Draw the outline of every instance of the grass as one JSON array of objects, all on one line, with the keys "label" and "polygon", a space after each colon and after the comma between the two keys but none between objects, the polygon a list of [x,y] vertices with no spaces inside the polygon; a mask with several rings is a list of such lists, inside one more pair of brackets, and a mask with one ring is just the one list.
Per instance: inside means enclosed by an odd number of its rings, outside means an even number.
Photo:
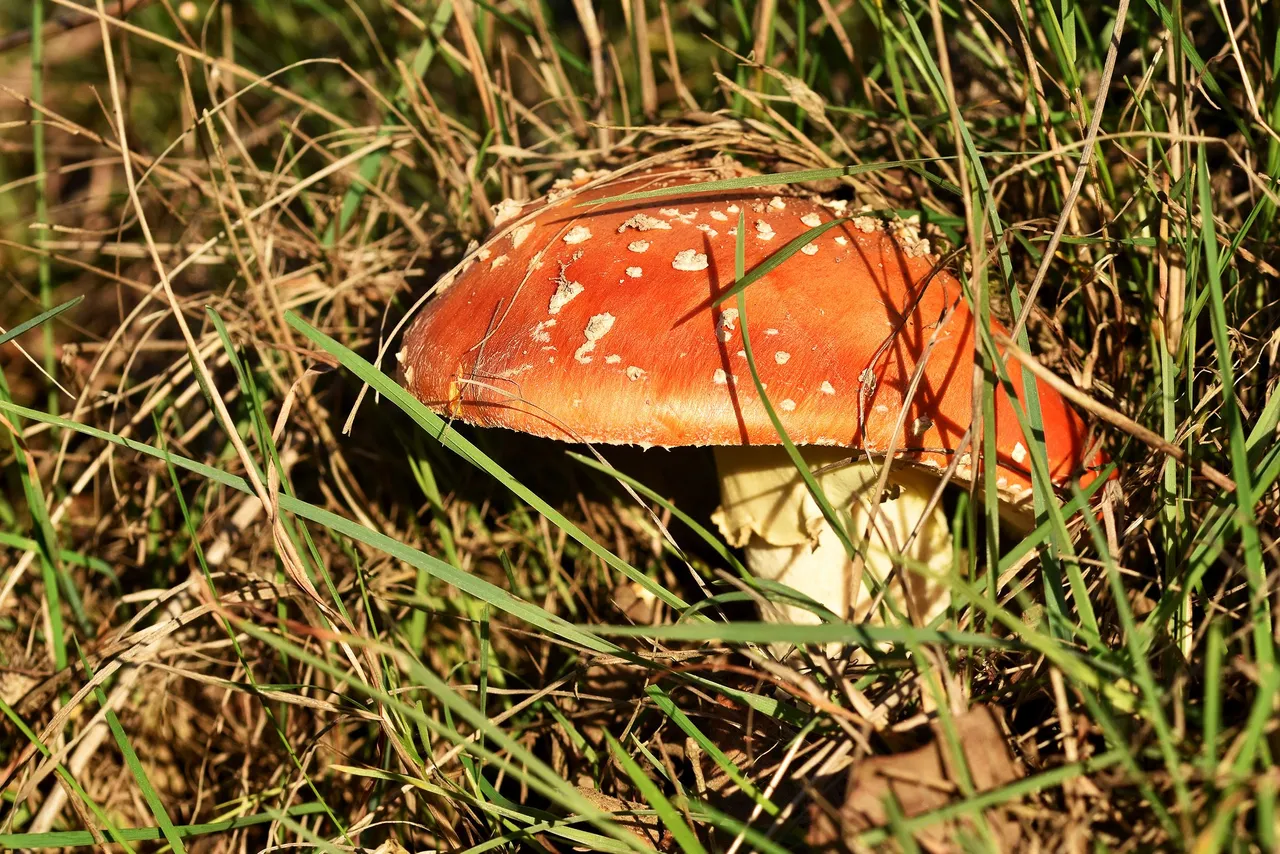
[{"label": "grass", "polygon": [[[965,4],[937,0],[384,3],[136,3],[122,22],[119,4],[37,0],[0,7],[0,314],[0,848],[425,850],[792,851],[809,845],[909,851],[941,831],[988,851],[1011,820],[1023,845],[1068,850],[1270,851],[1279,845],[1274,598],[1280,499],[1277,204],[1280,194],[1280,19],[1273,4],[1142,0],[1107,9],[1073,0]],[[914,216],[960,278],[977,317],[984,413],[1007,374],[990,321],[1002,320],[1014,345],[1120,418],[1093,421],[1121,477],[1064,495],[1050,489],[1034,397],[1017,414],[1035,475],[1037,525],[1019,538],[995,514],[994,477],[944,499],[959,548],[945,582],[956,606],[944,625],[758,623],[751,599],[786,594],[755,582],[706,522],[716,502],[709,453],[587,450],[447,423],[401,390],[388,363],[403,317],[490,227],[498,201],[540,195],[576,167],[611,168],[679,147],[734,156],[893,217]],[[866,827],[841,811],[849,768],[921,745],[932,720],[956,775],[948,803],[920,813],[891,800],[885,824]],[[999,706],[1020,777],[988,790],[955,725],[977,704]],[[869,664],[828,660],[820,651],[834,641],[874,651]],[[742,269],[723,298],[749,310],[754,274]],[[800,644],[804,654],[776,660],[778,643]],[[991,430],[970,441],[993,454]]]}]

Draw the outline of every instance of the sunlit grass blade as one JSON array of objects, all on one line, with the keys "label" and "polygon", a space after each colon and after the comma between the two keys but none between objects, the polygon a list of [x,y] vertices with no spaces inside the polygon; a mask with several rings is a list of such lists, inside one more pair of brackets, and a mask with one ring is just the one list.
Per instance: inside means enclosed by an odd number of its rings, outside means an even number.
[{"label": "sunlit grass blade", "polygon": [[634,477],[613,468],[585,455],[570,451],[566,455],[584,465],[622,481],[645,497],[654,502],[692,530],[701,539],[710,546],[725,563],[744,577],[750,577],[749,572],[722,540],[691,516]]},{"label": "sunlit grass blade", "polygon": [[[253,425],[260,451],[279,476],[279,489],[290,495],[294,494],[288,475],[277,448],[264,407],[263,397],[251,368],[242,360],[219,312],[210,307],[206,309],[206,313],[218,334],[228,358],[236,374],[248,414]],[[349,622],[350,618],[347,608],[325,563],[318,555],[305,526],[295,526],[286,520],[283,526],[303,564],[302,568],[313,586],[319,576],[337,612]],[[251,459],[250,463],[257,473],[259,480],[265,482],[266,478],[258,462]],[[303,555],[310,555],[313,560],[307,561]],[[300,547],[305,542],[307,549]]]},{"label": "sunlit grass blade", "polygon": [[[19,324],[8,330],[0,333],[0,347],[24,334],[28,331],[43,324],[80,304],[83,300],[84,296],[78,296],[57,306],[44,311],[32,318]],[[45,368],[51,373],[51,369]]]},{"label": "sunlit grass blade", "polygon": [[645,691],[647,697],[663,712],[713,760],[719,769],[770,816],[780,815],[780,808],[766,797],[763,792],[748,779],[734,761],[695,724],[676,704],[666,692],[658,685],[650,685]]},{"label": "sunlit grass blade", "polygon": [[[283,722],[265,699],[251,663],[247,658],[229,619],[224,615],[217,620],[226,634],[233,653],[243,669],[249,693],[263,701],[262,708],[286,753],[316,799],[315,803],[321,806],[334,827],[350,842],[345,824],[327,803],[289,740],[287,730],[287,719]],[[177,475],[175,460],[163,449],[159,449],[164,456],[166,468],[182,518],[191,537],[192,550],[210,591],[217,591],[217,586],[198,536],[197,526],[190,510]]]},{"label": "sunlit grass blade", "polygon": [[[1035,793],[1054,789],[1068,781],[1106,769],[1119,763],[1123,755],[1122,749],[1113,749],[1085,761],[1067,764],[1023,779],[1006,786],[979,793],[941,808],[902,820],[902,830],[912,833],[964,816],[972,816],[979,812]],[[890,831],[884,827],[861,832],[858,841],[869,846],[883,845],[889,839]]]},{"label": "sunlit grass blade", "polygon": [[[614,652],[616,647],[594,635],[578,628],[492,584],[472,574],[464,572],[437,559],[343,517],[283,493],[278,499],[281,509],[317,523],[338,533],[382,551],[501,610],[567,641],[596,651]],[[46,413],[0,401],[0,411],[8,411],[35,420],[70,429],[157,459],[171,461],[174,465],[246,494],[253,494],[252,489],[245,479],[152,446]]]},{"label": "sunlit grass blade", "polygon": [[[554,802],[585,817],[607,834],[637,850],[644,850],[636,838],[616,827],[607,816],[517,739],[494,724],[483,714],[454,691],[448,684],[405,651],[382,647],[380,651],[397,660],[413,685],[427,693],[469,726],[483,735],[484,739],[470,739],[396,696],[360,680],[352,674],[281,636],[259,628],[245,621],[237,621],[238,628],[260,642],[277,649],[288,651],[290,656],[341,682],[345,682],[354,690],[429,728],[432,732],[462,746],[470,754],[500,768]],[[377,648],[381,645],[359,638],[347,638],[353,644]],[[502,752],[491,749],[485,742],[490,742]]]},{"label": "sunlit grass blade", "polygon": [[1202,716],[1202,753],[1201,764],[1202,774],[1211,775],[1215,772],[1218,761],[1218,742],[1220,737],[1222,717],[1223,664],[1226,648],[1221,620],[1214,620],[1209,623],[1206,644],[1204,668],[1205,700]]},{"label": "sunlit grass blade", "polygon": [[558,818],[543,810],[511,803],[504,798],[479,799],[467,793],[438,786],[427,780],[379,769],[364,768],[340,764],[329,766],[332,771],[357,777],[389,782],[404,786],[410,786],[441,798],[457,801],[496,817],[518,824],[518,830],[500,835],[465,850],[469,854],[475,854],[501,847],[511,841],[528,842],[532,835],[545,832],[597,851],[619,854],[633,850],[609,837],[575,827],[587,820],[579,816]]},{"label": "sunlit grass blade", "polygon": [[[50,831],[42,833],[18,833],[0,834],[0,847],[25,850],[35,850],[74,847],[87,847],[96,844],[90,831]],[[276,812],[270,814],[256,814],[198,824],[173,826],[173,832],[179,839],[190,839],[228,833],[277,820],[282,813]],[[160,827],[108,829],[103,832],[106,837],[114,840],[128,851],[135,850],[127,843],[165,840],[165,835]],[[283,815],[296,818],[314,815],[322,810],[321,805],[314,803],[295,804],[283,811]]]},{"label": "sunlit grass blade", "polygon": [[[76,593],[72,580],[63,570],[58,557],[62,549],[57,538],[57,532],[50,520],[45,496],[39,480],[39,471],[33,463],[23,441],[20,428],[7,419],[0,423],[0,431],[8,435],[22,497],[32,518],[34,532],[39,535],[36,540],[44,591],[43,604],[49,630],[46,637],[55,667],[60,670],[67,665],[68,640],[63,621],[62,599],[65,594],[70,602],[75,600]],[[10,404],[11,399],[4,375],[0,372],[0,405]]]},{"label": "sunlit grass blade", "polygon": [[[823,234],[850,221],[853,217],[840,217],[808,229],[773,253],[749,272],[744,272],[740,263],[735,270],[735,280],[729,287],[715,295],[705,305],[698,307],[681,319],[685,319],[700,311],[739,296],[751,285],[763,278],[801,250],[805,246]],[[745,217],[740,210],[737,241],[745,240],[744,230]]]},{"label": "sunlit grass blade", "polygon": [[[1177,738],[1164,711],[1162,702],[1167,690],[1158,684],[1146,655],[1139,628],[1133,615],[1123,581],[1109,546],[1095,519],[1089,514],[1084,514],[1083,518],[1103,562],[1124,641],[1128,651],[1134,682],[1138,685],[1147,720],[1151,721],[1167,771],[1173,782],[1180,812],[1185,817],[1192,810],[1192,802],[1180,756],[1175,743]],[[1189,830],[1191,825],[1184,823],[1182,830]]]},{"label": "sunlit grass blade", "polygon": [[796,849],[795,840],[784,838],[781,843],[775,836],[776,826],[768,828],[767,833],[743,821],[740,817],[729,814],[708,803],[691,802],[690,813],[708,825],[722,830],[734,837],[741,836],[750,847],[749,849],[767,854],[789,854]]},{"label": "sunlit grass blade", "polygon": [[277,823],[290,830],[299,838],[307,843],[315,850],[331,854],[348,854],[349,849],[338,845],[323,838],[311,828],[303,824],[287,814],[284,810],[273,809],[268,812]]},{"label": "sunlit grass blade", "polygon": [[[35,181],[35,223],[42,229],[50,227],[49,206],[49,171],[48,167],[45,124],[37,109],[32,109],[32,165]],[[30,75],[30,97],[34,104],[45,104],[45,0],[33,0],[31,22]],[[46,310],[36,320],[42,323],[44,318],[58,312],[63,307],[53,308],[54,289],[52,261],[47,253],[40,253],[37,260],[38,295],[41,307]],[[53,376],[57,365],[57,352],[53,327],[46,326],[42,331],[43,367],[48,376]],[[48,410],[56,414],[59,410],[58,389],[50,388],[46,396]],[[0,334],[0,347],[6,342],[6,337]],[[71,304],[80,302],[77,297]]]},{"label": "sunlit grass blade", "polygon": [[615,759],[635,786],[640,795],[653,806],[658,816],[681,850],[687,854],[706,854],[706,850],[680,813],[612,733],[606,730],[604,734]]},{"label": "sunlit grass blade", "polygon": [[[100,824],[100,830],[105,838],[117,841],[130,854],[135,850],[128,843],[131,839],[126,831],[120,831],[112,820],[90,796],[64,763],[60,762],[54,766],[54,772],[70,790],[90,811]],[[74,844],[79,845],[95,844],[96,840],[90,831],[68,832],[71,837],[84,840],[64,842],[65,835],[56,833],[0,833],[0,848],[9,849],[55,847]],[[47,759],[53,754],[39,737],[4,698],[0,695],[0,712],[27,742],[35,747],[38,754]]]},{"label": "sunlit grass blade", "polygon": [[708,623],[653,626],[605,625],[592,625],[593,632],[608,637],[640,637],[658,640],[701,642],[717,641],[731,643],[849,644],[864,647],[873,647],[881,643],[900,644],[934,644],[967,648],[1019,649],[1023,646],[1016,641],[978,633],[899,626],[858,623],[793,624],[766,622],[735,621],[730,623]]},{"label": "sunlit grass blade", "polygon": [[[951,158],[942,157],[878,162],[851,166],[815,169],[745,176],[704,182],[696,185],[696,192],[724,192],[797,183],[809,183],[862,174],[910,165],[918,165]],[[619,202],[645,200],[691,194],[690,186],[684,185],[616,195],[602,199],[581,203],[580,206],[591,206]]]},{"label": "sunlit grass blade", "polygon": [[446,447],[491,476],[505,487],[535,508],[559,528],[610,566],[645,588],[671,607],[683,610],[687,605],[683,600],[637,570],[597,543],[576,525],[455,431],[450,425],[389,378],[360,356],[290,312],[286,315],[290,324],[324,350],[338,359],[341,364],[405,412],[433,437]]},{"label": "sunlit grass blade", "polygon": [[[58,552],[58,559],[65,564],[87,568],[103,576],[114,585],[118,585],[119,578],[111,564],[97,557],[64,549]],[[0,546],[6,547],[21,551],[35,551],[40,548],[40,544],[35,540],[0,531]]]},{"label": "sunlit grass blade", "polygon": [[[133,778],[167,843],[178,854],[185,854],[185,847],[172,822],[166,809],[121,724],[102,687],[98,685],[94,690],[97,701],[104,714],[113,738]],[[81,653],[81,663],[90,680],[94,674],[89,661]]]},{"label": "sunlit grass blade", "polygon": [[741,333],[750,375],[760,400],[789,457],[831,529],[837,536],[851,560],[855,555],[856,551],[842,520],[823,492],[796,446],[789,437],[767,395],[758,371],[750,341],[744,289],[792,256],[810,241],[809,234],[840,224],[843,220],[838,219],[812,229],[789,243],[752,271],[752,279],[745,273],[745,212],[740,209],[735,232],[735,283],[723,294],[715,298],[716,303],[735,295]]},{"label": "sunlit grass blade", "polygon": [[1227,428],[1232,476],[1236,483],[1237,521],[1243,544],[1245,575],[1250,588],[1250,619],[1253,627],[1256,657],[1264,672],[1275,666],[1275,646],[1266,577],[1253,502],[1252,473],[1242,418],[1235,395],[1233,348],[1226,311],[1227,305],[1222,279],[1223,269],[1220,263],[1214,220],[1213,193],[1205,148],[1202,143],[1197,150],[1198,193],[1201,216],[1202,242],[1209,293],[1210,323],[1221,389],[1223,417]]}]

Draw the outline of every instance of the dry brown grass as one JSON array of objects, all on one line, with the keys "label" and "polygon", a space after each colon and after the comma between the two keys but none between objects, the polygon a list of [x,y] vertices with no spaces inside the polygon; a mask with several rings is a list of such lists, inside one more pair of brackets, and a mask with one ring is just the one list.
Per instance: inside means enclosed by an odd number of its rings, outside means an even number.
[{"label": "dry brown grass", "polygon": [[[0,347],[8,398],[250,479],[252,495],[180,471],[176,487],[164,462],[5,411],[0,449],[0,701],[0,832],[52,847],[48,831],[158,826],[103,714],[113,711],[174,825],[260,815],[264,823],[187,839],[202,851],[261,850],[284,844],[465,850],[517,826],[493,810],[574,812],[521,773],[453,745],[475,733],[401,658],[405,650],[606,812],[645,800],[607,743],[621,738],[712,850],[748,850],[724,821],[714,832],[701,801],[796,846],[814,817],[840,818],[849,766],[925,745],[938,707],[1002,706],[1004,742],[1024,779],[998,817],[1027,844],[1053,850],[1158,850],[1244,839],[1235,850],[1259,850],[1275,838],[1272,700],[1278,687],[1255,603],[1269,596],[1280,530],[1274,463],[1276,360],[1275,130],[1274,8],[1231,5],[1234,40],[1219,32],[1217,4],[1187,4],[1182,25],[1225,92],[1203,79],[1148,6],[1131,9],[1118,50],[1088,40],[1109,18],[1080,8],[1071,70],[1040,3],[1022,27],[1014,7],[910,5],[924,35],[955,33],[948,64],[916,44],[895,7],[885,28],[856,3],[808,3],[802,52],[791,5],[758,3],[743,34],[731,7],[697,3],[549,4],[453,3],[451,21],[429,4],[336,4],[321,15],[254,2],[216,7],[207,20],[165,0],[49,35],[42,102],[33,104],[27,47],[16,38],[0,56],[0,324],[5,330],[41,311],[41,264],[48,263],[53,304],[84,297],[50,327]],[[886,211],[922,212],[932,238],[961,252],[955,269],[988,271],[995,314],[1024,320],[1036,361],[1124,421],[1104,435],[1125,476],[1100,499],[1104,554],[1075,519],[1076,559],[1102,633],[1051,641],[1078,669],[1028,648],[973,650],[933,641],[841,680],[826,661],[773,661],[759,645],[621,640],[627,656],[575,647],[360,541],[280,511],[276,475],[289,493],[489,582],[572,624],[671,623],[557,525],[439,446],[286,321],[292,311],[370,360],[389,352],[412,305],[485,234],[501,199],[536,197],[575,168],[611,168],[677,152],[723,152],[776,171],[923,158],[932,162],[822,182],[819,188]],[[689,601],[727,591],[724,560],[658,507],[685,554],[677,556],[626,493],[539,440],[474,435],[485,452],[622,559]],[[1196,470],[1241,482],[1209,312],[1196,155],[1202,144],[1225,287],[1233,397],[1245,429],[1263,431],[1246,456],[1255,540],[1217,524],[1239,508]],[[607,455],[700,521],[715,504],[707,455]],[[1042,547],[1007,564],[1001,604],[1020,611],[1014,589],[1041,594]],[[44,124],[49,229],[35,230],[33,115]],[[1129,436],[1123,423],[1139,424],[1198,466],[1188,470]],[[669,699],[726,757],[708,753],[660,708]],[[957,149],[962,127],[983,152],[987,191]],[[726,758],[779,808],[773,817],[725,773]],[[407,700],[445,731],[432,733],[368,687]],[[573,843],[539,830],[509,844],[566,851]],[[13,719],[31,728],[84,793],[64,781]],[[239,376],[208,310],[220,316],[252,383]],[[984,605],[966,625],[1010,640]],[[976,829],[982,807],[963,791],[953,799]],[[62,575],[81,602],[51,597],[48,580]],[[994,242],[982,202],[1000,214],[1004,239]],[[1124,625],[1127,611],[1156,621],[1139,634]],[[1138,659],[1155,675],[1158,696],[1143,688]],[[730,603],[723,614],[752,620],[748,603]],[[1108,564],[1123,580],[1123,598],[1108,589]],[[103,63],[103,30],[111,35],[112,75]],[[1054,232],[1066,237],[1046,261],[1040,255]],[[48,359],[64,392],[49,396]],[[874,831],[853,846],[891,845]],[[797,716],[766,713],[782,697]],[[1098,146],[1082,145],[1095,114]],[[908,823],[888,832],[905,849]]]}]

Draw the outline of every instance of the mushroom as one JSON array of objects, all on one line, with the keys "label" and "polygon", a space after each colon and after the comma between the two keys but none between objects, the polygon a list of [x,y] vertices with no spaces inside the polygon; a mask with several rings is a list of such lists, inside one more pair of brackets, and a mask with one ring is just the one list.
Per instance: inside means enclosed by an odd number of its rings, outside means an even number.
[{"label": "mushroom", "polygon": [[[850,557],[781,444],[748,367],[738,308],[718,298],[733,281],[736,225],[743,216],[747,271],[810,229],[837,218],[844,206],[785,187],[708,191],[699,184],[751,173],[725,159],[566,182],[539,205],[502,207],[512,217],[445,282],[407,331],[400,358],[409,390],[439,412],[474,425],[506,428],[573,442],[714,447],[723,503],[714,518],[729,543],[742,548],[755,576],[781,582],[844,618],[870,619],[871,585],[853,587]],[[958,449],[971,420],[974,323],[957,281],[930,257],[929,246],[907,222],[891,230],[871,216],[856,216],[822,233],[746,290],[751,347],[766,396],[855,542],[865,530],[876,483],[900,419],[889,476],[867,547],[864,574],[884,583],[898,555],[943,571],[952,561],[951,537],[943,511],[927,506],[940,475]],[[995,395],[996,477],[1004,513],[1026,512],[1031,494],[1030,463],[1008,394],[1000,387]],[[1058,485],[1085,470],[1086,426],[1054,389],[1037,385],[1051,477]],[[927,622],[947,607],[945,588],[908,572],[912,617]],[[783,603],[765,618],[814,623],[819,619],[810,605]],[[680,186],[678,196],[590,205],[609,196]],[[953,473],[962,482],[976,476],[965,453]],[[1013,361],[1005,367],[1019,397],[1025,377]],[[905,603],[895,585],[887,597],[900,611]],[[909,390],[921,359],[924,367],[913,395]]]}]

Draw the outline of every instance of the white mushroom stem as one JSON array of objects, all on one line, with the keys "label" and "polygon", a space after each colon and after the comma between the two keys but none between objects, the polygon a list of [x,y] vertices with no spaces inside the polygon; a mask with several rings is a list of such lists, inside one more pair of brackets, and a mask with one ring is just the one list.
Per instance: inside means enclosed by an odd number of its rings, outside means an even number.
[{"label": "white mushroom stem", "polygon": [[[924,516],[935,480],[912,470],[892,471],[867,547],[863,578],[855,590],[854,566],[835,531],[830,526],[783,447],[717,447],[715,451],[723,502],[713,518],[730,545],[744,548],[749,568],[756,577],[779,582],[819,603],[843,619],[885,623],[883,606],[869,614],[876,597],[865,575],[870,574],[879,584],[890,583],[884,596],[905,619],[914,610],[924,624],[945,610],[950,600],[946,588],[904,568],[894,571],[896,554],[923,565],[940,574],[952,561],[952,540],[945,515],[938,506]],[[848,448],[801,447],[801,454],[855,543],[865,530],[880,464],[851,461]],[[764,618],[773,622],[819,623],[820,617],[800,604],[774,603],[765,609]],[[913,607],[909,610],[903,596],[903,579],[908,583]],[[924,521],[914,539],[906,543],[922,516]]]}]

